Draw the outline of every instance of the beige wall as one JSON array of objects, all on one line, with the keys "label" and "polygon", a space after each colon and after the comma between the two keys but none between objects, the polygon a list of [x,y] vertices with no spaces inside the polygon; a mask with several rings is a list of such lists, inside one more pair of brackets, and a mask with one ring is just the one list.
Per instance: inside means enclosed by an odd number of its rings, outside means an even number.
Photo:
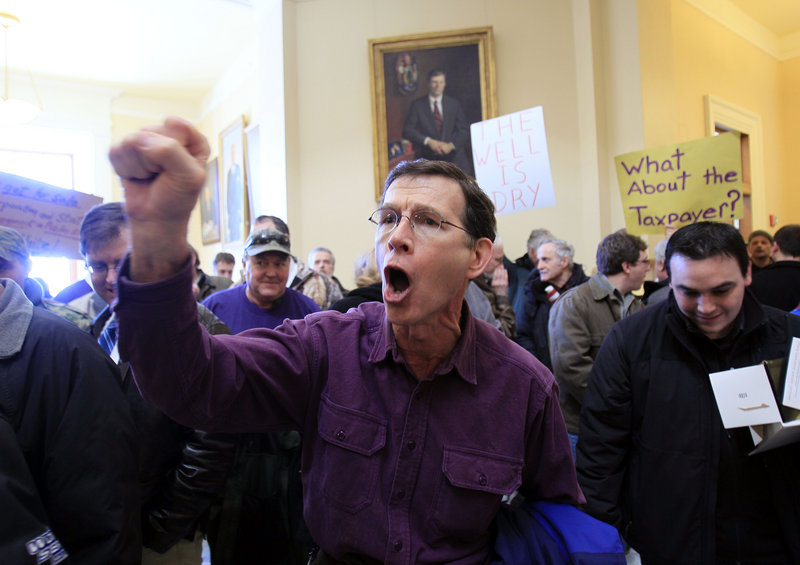
[{"label": "beige wall", "polygon": [[[591,266],[601,230],[622,228],[621,210],[611,210],[608,205],[609,179],[598,180],[598,150],[607,155],[609,144],[619,143],[621,133],[611,128],[596,128],[597,104],[613,104],[611,97],[597,98],[608,83],[595,93],[596,68],[613,68],[608,59],[593,57],[593,48],[600,44],[619,46],[619,33],[596,39],[590,5],[608,7],[601,28],[618,17],[611,2],[528,0],[471,0],[409,1],[399,10],[396,3],[379,0],[331,0],[301,3],[284,2],[287,85],[287,138],[288,220],[292,229],[294,250],[303,257],[315,245],[327,245],[337,254],[337,273],[346,286],[352,283],[351,264],[358,254],[372,246],[372,230],[366,219],[374,208],[372,127],[367,43],[369,39],[440,30],[493,26],[495,40],[499,115],[540,105],[544,108],[549,153],[557,201],[557,206],[499,217],[499,231],[505,240],[507,255],[513,258],[524,253],[528,233],[534,227],[545,227],[576,245],[578,261]],[[607,122],[620,110],[601,106],[599,112]],[[640,110],[634,105],[631,111],[637,116],[635,138],[641,140]],[[629,80],[626,76],[610,76],[606,82]],[[636,3],[616,1],[634,8]],[[638,84],[638,69],[632,71]]]},{"label": "beige wall", "polygon": [[[800,59],[779,62],[682,0],[505,0],[440,0],[434,3],[413,0],[401,10],[387,0],[323,0],[297,3],[284,0],[282,17],[283,53],[277,53],[274,40],[259,47],[251,76],[226,76],[195,112],[216,156],[218,133],[241,114],[262,124],[261,137],[285,140],[286,169],[270,178],[269,189],[281,192],[286,183],[287,219],[292,229],[293,251],[302,259],[313,246],[327,245],[337,254],[337,274],[345,285],[352,285],[352,262],[372,244],[372,230],[365,219],[374,208],[372,126],[367,43],[369,39],[450,29],[490,26],[494,27],[499,115],[543,105],[557,206],[504,216],[497,220],[510,258],[523,254],[527,235],[533,227],[545,227],[576,245],[576,259],[591,271],[596,244],[602,236],[624,225],[612,159],[619,153],[705,136],[703,98],[708,93],[760,115],[763,121],[767,213],[779,213],[781,224],[800,221],[800,203],[791,193],[795,171],[800,165],[793,157],[792,142],[800,117],[796,102],[800,89]],[[201,246],[198,217],[193,219],[189,234],[206,268],[221,245]],[[150,121],[127,115],[114,117],[114,137]],[[260,16],[271,38],[276,32],[275,13]],[[241,246],[225,246],[240,258]],[[766,217],[756,219],[756,227],[766,227]]]},{"label": "beige wall", "polygon": [[[499,115],[539,105],[543,106],[557,206],[502,216],[497,220],[510,258],[523,254],[529,231],[544,226],[576,246],[576,259],[591,271],[597,242],[606,233],[624,226],[611,162],[614,155],[642,147],[635,0],[577,0],[557,2],[546,0],[510,0],[500,3],[487,0],[443,0],[433,3],[417,0],[398,12],[396,4],[385,0],[328,0],[313,2],[283,2],[284,60],[276,61],[272,70],[267,59],[276,57],[274,47],[260,49],[257,59],[258,76],[225,76],[204,101],[197,120],[216,157],[219,132],[240,115],[273,125],[261,129],[261,137],[284,134],[275,123],[274,108],[285,107],[287,219],[292,231],[292,249],[302,260],[315,245],[330,246],[337,256],[337,274],[345,285],[352,285],[352,265],[357,256],[372,246],[372,229],[366,219],[374,208],[372,126],[367,43],[369,39],[441,30],[493,26],[495,41]],[[156,111],[143,116],[132,111],[114,118],[114,138],[150,122]],[[198,217],[193,217],[188,234],[208,272],[213,255],[222,248],[220,244],[201,246]],[[265,84],[264,76],[284,81],[283,99]],[[225,245],[225,249],[241,258],[241,246]],[[271,21],[263,24],[274,31]]]}]

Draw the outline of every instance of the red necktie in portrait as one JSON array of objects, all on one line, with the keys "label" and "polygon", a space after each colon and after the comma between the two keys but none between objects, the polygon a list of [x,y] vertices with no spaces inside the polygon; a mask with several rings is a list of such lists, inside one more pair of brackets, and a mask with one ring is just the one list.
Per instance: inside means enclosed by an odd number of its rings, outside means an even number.
[{"label": "red necktie in portrait", "polygon": [[440,140],[443,132],[443,119],[438,106],[438,101],[434,101],[434,107],[433,116],[434,120],[438,133]]}]

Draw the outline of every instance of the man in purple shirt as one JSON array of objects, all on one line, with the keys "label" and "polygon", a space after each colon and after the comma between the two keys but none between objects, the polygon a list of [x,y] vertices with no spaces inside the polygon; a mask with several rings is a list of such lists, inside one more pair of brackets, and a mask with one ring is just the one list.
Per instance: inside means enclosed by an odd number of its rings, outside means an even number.
[{"label": "man in purple shirt", "polygon": [[308,314],[319,311],[317,304],[302,294],[285,286],[289,276],[291,255],[289,237],[276,230],[264,229],[252,233],[247,240],[244,252],[244,262],[245,283],[212,294],[202,303],[226,324],[234,334],[257,327],[275,328],[286,318],[299,319]]},{"label": "man in purple shirt", "polygon": [[[301,436],[297,430],[263,434],[241,434],[232,471],[227,478],[220,513],[212,513],[207,532],[212,561],[223,563],[272,563],[286,565],[305,565],[311,544],[302,516],[303,508],[300,466],[301,454]],[[251,233],[245,244],[243,263],[245,283],[212,294],[202,303],[227,325],[234,334],[254,328],[276,328],[286,319],[301,319],[308,314],[319,311],[319,307],[312,299],[286,286],[290,272],[291,249],[289,236],[275,229],[261,229]]]},{"label": "man in purple shirt", "polygon": [[554,378],[539,362],[492,327],[471,317],[462,300],[468,281],[481,273],[491,258],[496,225],[491,202],[473,180],[452,164],[427,160],[402,164],[389,175],[380,208],[369,218],[378,225],[375,238],[376,260],[382,272],[384,303],[367,303],[347,313],[325,312],[284,323],[274,330],[252,330],[236,336],[210,336],[195,322],[186,229],[203,183],[208,146],[202,135],[188,123],[171,117],[163,125],[130,135],[111,149],[110,158],[125,187],[134,245],[119,279],[120,354],[131,361],[143,394],[177,420],[209,430],[234,432],[297,429],[303,431],[303,480],[306,522],[322,552],[316,559],[329,563],[437,563],[486,564],[491,558],[490,526],[504,496],[518,490],[530,499],[582,504]]}]

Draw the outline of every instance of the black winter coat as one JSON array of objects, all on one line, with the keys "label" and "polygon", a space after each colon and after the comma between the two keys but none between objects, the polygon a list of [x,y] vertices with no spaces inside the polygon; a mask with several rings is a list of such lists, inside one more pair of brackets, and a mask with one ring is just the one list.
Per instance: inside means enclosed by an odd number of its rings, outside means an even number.
[{"label": "black winter coat", "polygon": [[[788,355],[792,335],[800,338],[800,318],[759,304],[748,291],[745,295],[739,330],[721,349],[692,327],[679,311],[673,297],[617,323],[605,339],[593,367],[581,414],[577,459],[578,479],[588,502],[586,508],[591,515],[614,525],[641,554],[644,563],[716,563],[717,495],[721,483],[732,485],[731,468],[719,469],[721,449],[737,430],[724,431],[708,376],[709,371],[747,366]],[[757,488],[775,513],[792,561],[800,564],[800,445],[795,444],[748,458],[741,453],[741,461],[753,462],[760,470],[761,482],[726,491],[745,500],[751,488]],[[724,500],[727,509],[738,501]]]},{"label": "black winter coat", "polygon": [[[0,359],[0,563],[36,563],[36,551],[47,545],[46,536],[40,537],[49,528],[70,557],[63,563],[132,565],[140,563],[141,549],[139,533],[139,493],[136,477],[136,440],[133,420],[120,388],[118,369],[92,338],[76,326],[43,309],[35,308],[20,352],[13,356]],[[32,553],[24,544],[38,538],[41,545]]]},{"label": "black winter coat", "polygon": [[[182,538],[193,538],[196,528],[203,530],[208,510],[222,490],[233,462],[238,436],[231,434],[212,434],[188,428],[172,420],[141,397],[127,363],[120,363],[121,378],[135,424],[139,441],[138,462],[138,478],[141,490],[141,508],[142,542],[144,546],[164,553]],[[198,303],[198,316],[201,323],[212,334],[230,334],[230,330],[208,309]],[[95,320],[91,332],[98,337],[110,315],[110,309],[105,309]]]},{"label": "black winter coat", "polygon": [[[524,311],[523,316],[517,316],[518,323],[517,330],[517,343],[533,354],[540,361],[552,371],[553,368],[549,350],[548,329],[549,314],[551,306],[544,289],[549,283],[540,281],[540,274],[538,270],[533,270],[525,283],[524,290],[525,294]],[[568,290],[589,280],[580,264],[574,263],[571,275],[560,291],[561,295]]]}]

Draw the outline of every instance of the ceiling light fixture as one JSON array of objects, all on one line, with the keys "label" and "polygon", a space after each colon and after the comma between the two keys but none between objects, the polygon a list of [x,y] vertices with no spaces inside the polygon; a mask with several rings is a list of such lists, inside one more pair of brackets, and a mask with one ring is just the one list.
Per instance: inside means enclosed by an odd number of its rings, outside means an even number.
[{"label": "ceiling light fixture", "polygon": [[4,81],[3,94],[0,100],[0,124],[11,125],[28,123],[34,120],[42,110],[42,105],[32,76],[28,69],[29,76],[37,104],[18,98],[10,98],[9,93],[9,67],[8,63],[9,47],[9,27],[20,22],[19,18],[10,13],[0,12],[0,25],[3,29],[4,41]]}]

